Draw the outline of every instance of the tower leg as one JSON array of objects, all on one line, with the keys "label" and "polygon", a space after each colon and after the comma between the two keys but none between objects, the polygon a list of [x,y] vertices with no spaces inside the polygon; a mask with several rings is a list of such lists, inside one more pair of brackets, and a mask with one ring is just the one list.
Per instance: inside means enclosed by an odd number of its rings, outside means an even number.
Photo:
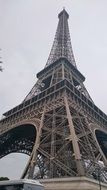
[{"label": "tower leg", "polygon": [[76,136],[74,127],[71,114],[70,111],[69,105],[68,102],[67,98],[65,95],[64,99],[66,110],[68,120],[70,132],[71,139],[73,147],[74,153],[75,158],[77,167],[78,174],[79,176],[83,176],[84,174],[84,169],[82,163],[80,151],[79,147],[78,142],[77,136]]},{"label": "tower leg", "polygon": [[43,125],[44,116],[45,112],[45,109],[44,109],[41,119],[40,125],[37,131],[37,134],[35,144],[33,150],[33,154],[30,165],[28,178],[31,179],[33,179],[34,171],[37,159],[37,151],[39,147],[40,143],[41,132]]}]

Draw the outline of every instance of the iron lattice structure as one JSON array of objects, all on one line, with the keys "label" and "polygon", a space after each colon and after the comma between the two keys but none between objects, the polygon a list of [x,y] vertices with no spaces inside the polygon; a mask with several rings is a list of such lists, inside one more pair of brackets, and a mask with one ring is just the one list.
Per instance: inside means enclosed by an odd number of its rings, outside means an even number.
[{"label": "iron lattice structure", "polygon": [[55,37],[51,51],[48,59],[46,65],[47,66],[51,64],[60,58],[64,57],[65,58],[72,64],[76,67],[76,64],[73,53],[72,48],[70,36],[68,24],[68,20],[69,16],[67,12],[64,10],[58,15],[59,21]]},{"label": "iron lattice structure", "polygon": [[10,110],[4,114],[4,118],[0,122],[0,158],[1,158],[10,153],[15,152],[27,153],[30,157],[29,161],[22,175],[22,178],[26,177],[31,178],[56,178],[78,176],[86,176],[98,179],[98,171],[100,168],[100,176],[101,180],[106,181],[107,179],[106,169],[107,161],[107,117],[94,103],[84,85],[85,78],[79,71],[76,66],[70,41],[70,38],[68,26],[68,14],[64,9],[59,15],[59,22],[53,46],[45,68],[37,74],[38,81],[34,86],[23,102],[19,105]]}]

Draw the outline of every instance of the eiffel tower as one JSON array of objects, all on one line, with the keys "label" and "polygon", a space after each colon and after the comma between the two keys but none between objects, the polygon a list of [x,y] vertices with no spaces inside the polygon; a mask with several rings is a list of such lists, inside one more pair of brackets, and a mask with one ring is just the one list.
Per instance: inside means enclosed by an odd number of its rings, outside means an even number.
[{"label": "eiffel tower", "polygon": [[107,174],[106,170],[107,162],[107,117],[94,103],[87,90],[84,85],[85,78],[77,68],[73,53],[68,24],[69,15],[64,8],[58,15],[59,20],[52,48],[49,57],[45,66],[37,75],[38,80],[30,92],[25,98],[23,102],[17,106],[3,114],[4,118],[0,122],[0,158],[14,152],[18,152],[26,154],[30,156],[30,158],[22,175],[22,178],[41,179],[47,179],[60,178],[84,176],[95,179],[98,179],[98,169],[100,169],[100,177],[102,181],[107,181]]}]

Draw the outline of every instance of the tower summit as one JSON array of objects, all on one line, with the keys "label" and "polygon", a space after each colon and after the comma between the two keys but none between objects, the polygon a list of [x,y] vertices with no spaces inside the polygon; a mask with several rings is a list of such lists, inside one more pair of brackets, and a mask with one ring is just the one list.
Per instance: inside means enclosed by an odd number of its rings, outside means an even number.
[{"label": "tower summit", "polygon": [[[37,75],[38,80],[22,103],[3,114],[4,118],[0,122],[0,158],[1,158],[10,153],[15,152],[27,153],[30,157],[29,161],[23,173],[22,178],[26,177],[31,178],[48,179],[58,178],[60,183],[61,178],[66,179],[74,177],[85,176],[89,178],[93,178],[99,180],[99,175],[98,171],[100,171],[101,178],[100,180],[107,182],[107,170],[105,169],[107,165],[107,115],[100,110],[94,103],[84,85],[85,78],[77,68],[74,58],[71,44],[68,26],[68,20],[69,16],[65,9],[58,15],[59,19],[58,25],[52,49],[45,67]],[[51,190],[55,188],[47,188]]]},{"label": "tower summit", "polygon": [[68,20],[69,16],[65,9],[63,9],[59,14],[58,16],[59,20],[57,29],[54,40],[52,48],[47,62],[46,65],[47,66],[54,62],[60,58],[65,58],[72,64],[76,67],[76,65],[73,53],[70,37],[69,29],[68,24]]}]

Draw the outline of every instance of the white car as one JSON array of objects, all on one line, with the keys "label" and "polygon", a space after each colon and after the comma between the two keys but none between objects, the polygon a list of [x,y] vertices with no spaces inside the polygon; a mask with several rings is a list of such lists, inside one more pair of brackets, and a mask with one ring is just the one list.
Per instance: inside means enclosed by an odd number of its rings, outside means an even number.
[{"label": "white car", "polygon": [[44,190],[44,189],[43,185],[38,182],[40,181],[35,180],[25,179],[22,179],[18,180],[12,180],[4,181],[0,181],[0,190]]}]

